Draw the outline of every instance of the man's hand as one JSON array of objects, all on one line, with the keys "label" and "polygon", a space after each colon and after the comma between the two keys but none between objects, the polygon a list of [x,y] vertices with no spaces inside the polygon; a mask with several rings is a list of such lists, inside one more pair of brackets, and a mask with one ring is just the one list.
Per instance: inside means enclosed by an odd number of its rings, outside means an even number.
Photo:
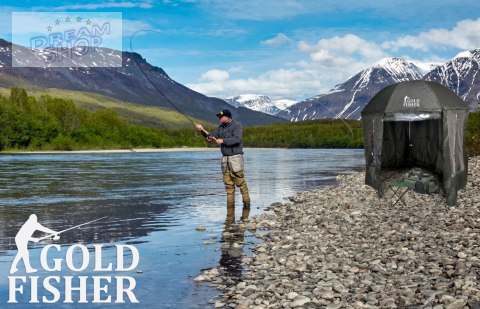
[{"label": "man's hand", "polygon": [[214,141],[219,145],[221,145],[223,143],[223,139],[219,138]]},{"label": "man's hand", "polygon": [[204,130],[203,126],[200,124],[195,123],[195,126],[197,130],[202,131]]}]

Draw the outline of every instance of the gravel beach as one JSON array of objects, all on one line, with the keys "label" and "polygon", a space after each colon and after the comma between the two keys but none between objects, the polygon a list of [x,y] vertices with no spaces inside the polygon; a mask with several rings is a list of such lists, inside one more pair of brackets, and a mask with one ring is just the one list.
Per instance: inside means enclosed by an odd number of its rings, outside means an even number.
[{"label": "gravel beach", "polygon": [[215,303],[214,307],[235,308],[442,308],[450,309],[480,308],[480,289],[478,282],[480,267],[480,156],[469,159],[468,188],[459,191],[457,207],[447,207],[441,194],[427,195],[409,192],[405,195],[407,206],[399,204],[392,206],[392,192],[386,192],[386,197],[379,199],[374,189],[364,185],[364,173],[337,176],[338,185],[300,193],[290,198],[290,202],[272,204],[267,212],[244,223],[244,228],[253,231],[263,240],[253,248],[253,257],[243,257],[242,262],[246,268],[241,278],[229,278],[221,268],[207,271],[203,279],[211,282],[224,291]]}]

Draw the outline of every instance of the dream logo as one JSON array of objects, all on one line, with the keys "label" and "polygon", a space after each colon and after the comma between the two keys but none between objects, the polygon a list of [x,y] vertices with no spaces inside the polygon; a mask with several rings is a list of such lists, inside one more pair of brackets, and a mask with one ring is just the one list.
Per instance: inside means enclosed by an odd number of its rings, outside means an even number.
[{"label": "dream logo", "polygon": [[[36,215],[32,214],[19,230],[15,238],[17,253],[11,265],[9,279],[9,296],[8,303],[18,303],[20,298],[27,298],[29,303],[55,303],[59,302],[68,303],[112,303],[139,302],[134,292],[136,281],[132,276],[117,275],[118,272],[130,272],[136,269],[139,263],[139,252],[135,246],[126,244],[115,245],[116,249],[116,259],[115,268],[113,262],[103,261],[103,244],[94,244],[92,249],[80,243],[63,247],[58,244],[49,244],[42,247],[38,262],[43,270],[42,274],[48,273],[42,277],[37,270],[32,267],[28,245],[30,241],[37,242],[47,239],[59,240],[62,233],[106,218],[105,217],[94,220],[57,232],[46,227],[39,223]],[[88,266],[95,275],[89,276],[67,276],[49,275],[49,273],[61,272],[67,268],[68,272],[80,273],[87,270]],[[50,235],[40,238],[34,238],[33,235],[37,230]],[[24,266],[26,275],[13,275],[20,272],[22,262]],[[30,291],[30,295],[23,295],[27,287]],[[52,255],[63,255],[62,258],[52,258]],[[110,295],[111,290],[115,290],[114,295]],[[126,259],[125,256],[131,256],[130,260]],[[78,297],[74,297],[73,292],[77,293]],[[66,247],[66,253],[62,253]],[[114,271],[115,276],[110,275]],[[90,298],[86,294],[90,294]]]},{"label": "dream logo", "polygon": [[90,67],[122,67],[122,14],[117,12],[13,12],[12,18],[12,67],[67,67],[72,68],[79,67],[83,68]]}]

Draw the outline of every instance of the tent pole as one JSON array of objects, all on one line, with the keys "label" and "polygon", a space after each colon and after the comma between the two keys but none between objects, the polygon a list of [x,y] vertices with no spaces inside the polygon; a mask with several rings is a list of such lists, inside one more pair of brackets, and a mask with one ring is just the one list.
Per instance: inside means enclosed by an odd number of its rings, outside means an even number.
[{"label": "tent pole", "polygon": [[408,162],[409,168],[411,165],[411,146],[412,148],[411,139],[411,123],[409,120],[408,125],[409,123],[408,130]]}]

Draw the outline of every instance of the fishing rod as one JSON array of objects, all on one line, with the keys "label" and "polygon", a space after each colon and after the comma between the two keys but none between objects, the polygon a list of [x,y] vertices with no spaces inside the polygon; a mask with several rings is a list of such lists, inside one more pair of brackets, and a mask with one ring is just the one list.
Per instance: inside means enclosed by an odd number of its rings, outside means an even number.
[{"label": "fishing rod", "polygon": [[[154,88],[168,103],[174,107],[174,109],[184,116],[195,125],[197,125],[197,123],[190,117],[185,113],[175,104],[162,92],[148,76],[142,68],[136,58],[133,54],[134,53],[133,46],[133,37],[140,32],[148,32],[161,33],[160,31],[151,29],[140,29],[142,30],[138,30],[131,35],[130,40],[130,50],[132,54],[132,57],[134,61],[139,69]],[[205,133],[205,135],[208,135],[208,132],[206,130],[202,128],[201,131]],[[216,138],[212,137],[212,139],[216,141]]]},{"label": "fishing rod", "polygon": [[107,218],[107,216],[103,216],[105,217],[100,218],[87,222],[71,227],[58,232],[58,233],[51,234],[44,237],[38,239],[38,241],[39,241],[51,238],[53,235],[53,240],[55,240],[59,239],[59,234],[66,232],[70,230],[78,228],[85,225],[90,224],[97,221]]}]

